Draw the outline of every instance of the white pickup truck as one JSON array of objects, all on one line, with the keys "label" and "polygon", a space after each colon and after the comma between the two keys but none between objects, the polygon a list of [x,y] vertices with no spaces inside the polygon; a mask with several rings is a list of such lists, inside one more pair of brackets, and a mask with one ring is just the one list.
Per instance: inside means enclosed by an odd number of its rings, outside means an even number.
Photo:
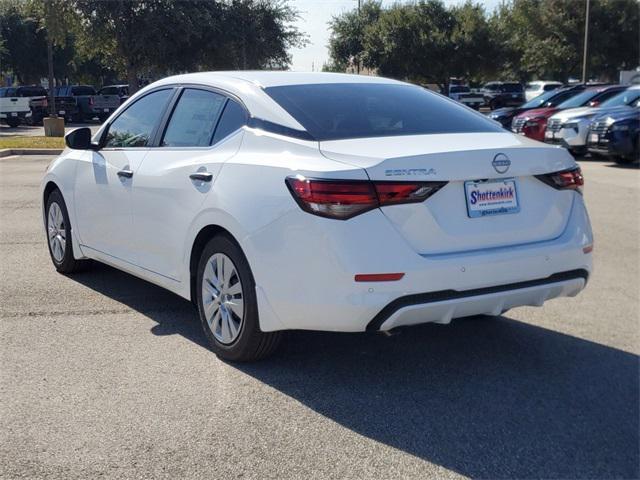
[{"label": "white pickup truck", "polygon": [[7,123],[10,127],[15,128],[22,122],[29,118],[32,114],[30,106],[30,99],[26,97],[17,97],[17,87],[2,87],[0,90],[0,121]]},{"label": "white pickup truck", "polygon": [[473,93],[467,85],[451,84],[450,83],[447,96],[467,106],[477,110],[484,104],[484,98],[482,94],[478,93]]}]

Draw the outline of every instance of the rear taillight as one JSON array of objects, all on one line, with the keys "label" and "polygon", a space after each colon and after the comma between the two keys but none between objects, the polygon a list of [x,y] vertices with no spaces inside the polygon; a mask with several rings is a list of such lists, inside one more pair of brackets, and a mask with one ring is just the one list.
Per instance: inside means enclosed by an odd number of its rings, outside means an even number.
[{"label": "rear taillight", "polygon": [[584,184],[584,179],[580,167],[574,167],[574,168],[542,175],[536,175],[536,178],[553,187],[560,190],[575,190],[582,193],[582,188]]},{"label": "rear taillight", "polygon": [[422,202],[432,195],[444,186],[447,182],[398,182],[358,180],[341,180],[311,179],[300,176],[286,178],[286,183],[292,195],[301,208],[306,212],[325,217],[344,220],[378,207],[407,203]]},{"label": "rear taillight", "polygon": [[94,105],[94,99],[93,97],[89,97],[88,103],[90,106]]}]

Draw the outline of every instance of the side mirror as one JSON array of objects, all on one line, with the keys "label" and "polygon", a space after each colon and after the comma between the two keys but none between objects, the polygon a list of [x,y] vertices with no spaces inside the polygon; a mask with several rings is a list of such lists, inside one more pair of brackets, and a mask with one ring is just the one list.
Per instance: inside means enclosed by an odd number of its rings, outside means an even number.
[{"label": "side mirror", "polygon": [[75,129],[69,133],[65,137],[65,143],[69,148],[79,150],[83,150],[96,149],[95,145],[91,143],[91,138],[92,134],[90,128],[85,127]]}]

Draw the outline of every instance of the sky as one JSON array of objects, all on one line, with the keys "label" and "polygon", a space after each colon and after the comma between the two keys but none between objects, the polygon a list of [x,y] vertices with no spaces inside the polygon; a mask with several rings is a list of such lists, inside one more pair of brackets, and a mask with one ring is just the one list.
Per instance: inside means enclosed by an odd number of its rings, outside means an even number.
[{"label": "sky", "polygon": [[[329,36],[329,30],[328,23],[332,17],[344,12],[357,8],[357,0],[290,0],[289,4],[299,11],[300,17],[296,24],[300,30],[308,35],[309,44],[303,48],[292,49],[292,64],[291,69],[297,71],[304,71],[321,70],[323,64],[328,61],[328,54],[327,47]],[[477,2],[483,4],[488,11],[493,10],[502,0],[485,0]],[[395,3],[404,3],[408,0],[382,0],[383,6],[389,6]],[[445,5],[462,4],[465,0],[444,0]]]}]

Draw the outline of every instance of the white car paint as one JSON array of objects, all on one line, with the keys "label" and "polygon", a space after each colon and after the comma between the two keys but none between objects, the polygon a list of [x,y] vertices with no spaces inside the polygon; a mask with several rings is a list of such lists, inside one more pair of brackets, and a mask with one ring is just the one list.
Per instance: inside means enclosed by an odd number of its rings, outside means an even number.
[{"label": "white car paint", "polygon": [[549,90],[561,87],[563,85],[561,82],[553,81],[533,81],[528,83],[525,89],[525,98],[527,102],[533,99]]},{"label": "white car paint", "polygon": [[[361,332],[393,302],[403,302],[408,296],[455,290],[464,294],[458,298],[417,301],[397,306],[378,326],[382,330],[428,321],[444,323],[462,315],[495,314],[520,305],[540,305],[551,298],[576,295],[587,284],[584,277],[567,278],[553,274],[579,270],[591,273],[593,237],[582,194],[574,190],[556,190],[533,176],[575,168],[573,157],[565,151],[508,132],[420,135],[316,142],[245,126],[211,148],[179,148],[161,147],[87,151],[67,150],[49,166],[42,183],[43,194],[50,182],[58,187],[66,201],[72,227],[72,241],[76,257],[97,259],[161,286],[185,298],[191,299],[191,251],[198,233],[208,226],[217,225],[231,234],[245,253],[255,279],[261,330],[305,329]],[[323,218],[301,210],[284,183],[292,175],[324,179],[442,181],[448,184],[425,202],[378,207],[346,220]],[[266,86],[318,83],[399,83],[388,79],[352,75],[275,72],[219,72],[173,76],[144,88],[121,106],[94,137],[99,138],[110,122],[140,96],[161,85],[202,85],[216,88],[240,99],[252,116],[301,131],[304,127],[262,90]],[[465,207],[464,180],[517,178],[520,213],[469,219]],[[401,272],[405,275],[398,281],[361,283],[354,280],[356,274]],[[511,158],[510,170],[500,175],[491,164],[499,153]],[[210,184],[204,185],[189,179],[189,174],[206,170],[214,175]],[[126,167],[135,172],[131,180],[123,180],[115,174]]]}]

